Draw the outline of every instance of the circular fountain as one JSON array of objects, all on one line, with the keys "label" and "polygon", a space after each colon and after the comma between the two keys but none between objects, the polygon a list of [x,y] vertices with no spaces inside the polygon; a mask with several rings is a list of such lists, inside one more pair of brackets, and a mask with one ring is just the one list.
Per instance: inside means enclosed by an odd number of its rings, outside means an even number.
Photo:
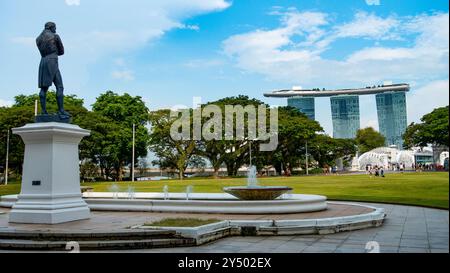
[{"label": "circular fountain", "polygon": [[282,195],[287,192],[292,191],[292,187],[282,186],[259,186],[257,181],[256,174],[256,166],[251,166],[248,171],[247,186],[227,187],[223,188],[224,192],[228,193],[236,197],[241,200],[274,200]]},{"label": "circular fountain", "polygon": [[[135,192],[134,187],[128,187],[126,191],[121,191],[117,183],[109,187],[109,192],[83,192],[83,198],[91,210],[114,211],[134,211],[157,212],[196,213],[241,214],[276,214],[310,212],[319,211],[327,209],[327,200],[326,196],[306,194],[290,194],[292,188],[284,186],[259,186],[256,177],[256,168],[253,166],[249,168],[247,186],[235,187],[226,187],[223,189],[225,193],[194,193],[192,185],[187,186],[185,193],[169,193],[168,185],[165,185],[162,192]],[[0,206],[11,207],[17,200],[17,195],[2,196]]]},{"label": "circular fountain", "polygon": [[226,187],[222,190],[226,193],[194,193],[192,185],[187,186],[185,193],[169,193],[168,185],[164,185],[162,193],[110,193],[90,192],[84,193],[85,200],[91,209],[100,210],[107,210],[169,212],[202,213],[241,214],[268,214],[308,212],[324,210],[327,208],[326,197],[318,195],[294,194],[289,193],[293,188],[285,186],[259,186],[256,176],[256,166],[251,166],[248,171],[247,182],[247,186]]}]

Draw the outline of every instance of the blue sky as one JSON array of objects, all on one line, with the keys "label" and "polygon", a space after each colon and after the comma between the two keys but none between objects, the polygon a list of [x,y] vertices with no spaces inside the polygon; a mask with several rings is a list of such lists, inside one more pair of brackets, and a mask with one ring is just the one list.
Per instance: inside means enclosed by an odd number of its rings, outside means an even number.
[{"label": "blue sky", "polygon": [[[377,84],[387,81],[410,83],[412,88],[408,95],[408,122],[417,121],[424,114],[436,107],[448,104],[449,90],[448,74],[449,34],[448,0],[429,1],[367,0],[339,1],[312,0],[308,1],[210,0],[167,0],[163,1],[129,0],[45,0],[41,1],[21,0],[1,0],[0,5],[0,59],[3,64],[0,68],[0,105],[10,105],[15,95],[21,93],[29,94],[37,92],[37,75],[39,56],[34,41],[46,21],[54,21],[66,48],[66,54],[60,60],[66,94],[75,94],[84,99],[88,108],[103,91],[125,92],[142,96],[151,109],[192,104],[192,97],[199,96],[205,102],[227,96],[243,94],[260,99],[272,105],[286,105],[286,99],[265,99],[261,93],[294,86],[336,88],[358,87]],[[362,96],[361,101],[361,127],[372,126],[378,129],[374,96]],[[329,98],[316,100],[316,117],[329,134],[332,130]]]}]

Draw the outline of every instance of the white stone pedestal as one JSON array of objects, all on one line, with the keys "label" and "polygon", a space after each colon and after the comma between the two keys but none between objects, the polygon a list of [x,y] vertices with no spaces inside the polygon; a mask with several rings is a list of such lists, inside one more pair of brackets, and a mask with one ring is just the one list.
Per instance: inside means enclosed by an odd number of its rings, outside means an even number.
[{"label": "white stone pedestal", "polygon": [[79,167],[78,145],[82,138],[89,135],[90,131],[83,129],[76,125],[56,122],[46,122],[29,124],[19,128],[12,129],[13,133],[20,135],[25,144],[25,148],[21,192],[9,215],[9,221],[17,223],[37,223],[54,224],[90,218],[90,210],[82,197],[80,188]]}]

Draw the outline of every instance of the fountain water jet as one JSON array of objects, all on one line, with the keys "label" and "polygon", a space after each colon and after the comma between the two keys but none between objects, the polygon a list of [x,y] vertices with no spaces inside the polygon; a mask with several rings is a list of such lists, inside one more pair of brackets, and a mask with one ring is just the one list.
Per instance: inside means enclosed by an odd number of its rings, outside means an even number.
[{"label": "fountain water jet", "polygon": [[188,185],[186,188],[186,200],[190,200],[189,199],[190,192],[191,194],[193,190],[193,186],[192,185]]},{"label": "fountain water jet", "polygon": [[259,186],[256,176],[256,166],[250,166],[248,170],[247,181],[247,186],[227,187],[223,188],[224,192],[228,193],[242,200],[273,200],[277,198],[287,192],[292,190],[292,188],[285,186]]},{"label": "fountain water jet", "polygon": [[168,186],[169,185],[164,185],[163,188],[164,200],[168,200],[169,199]]},{"label": "fountain water jet", "polygon": [[115,184],[112,184],[112,185],[108,187],[108,191],[113,193],[113,199],[118,199],[119,190],[119,186],[118,188],[117,184],[113,183]]}]

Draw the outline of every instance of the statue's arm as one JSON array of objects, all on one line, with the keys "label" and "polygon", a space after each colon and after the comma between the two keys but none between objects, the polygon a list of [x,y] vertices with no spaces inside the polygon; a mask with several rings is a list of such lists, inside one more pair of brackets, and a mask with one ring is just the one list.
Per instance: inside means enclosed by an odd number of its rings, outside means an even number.
[{"label": "statue's arm", "polygon": [[64,55],[64,47],[60,38],[59,35],[56,35],[56,45],[58,49],[58,54],[59,56]]}]

